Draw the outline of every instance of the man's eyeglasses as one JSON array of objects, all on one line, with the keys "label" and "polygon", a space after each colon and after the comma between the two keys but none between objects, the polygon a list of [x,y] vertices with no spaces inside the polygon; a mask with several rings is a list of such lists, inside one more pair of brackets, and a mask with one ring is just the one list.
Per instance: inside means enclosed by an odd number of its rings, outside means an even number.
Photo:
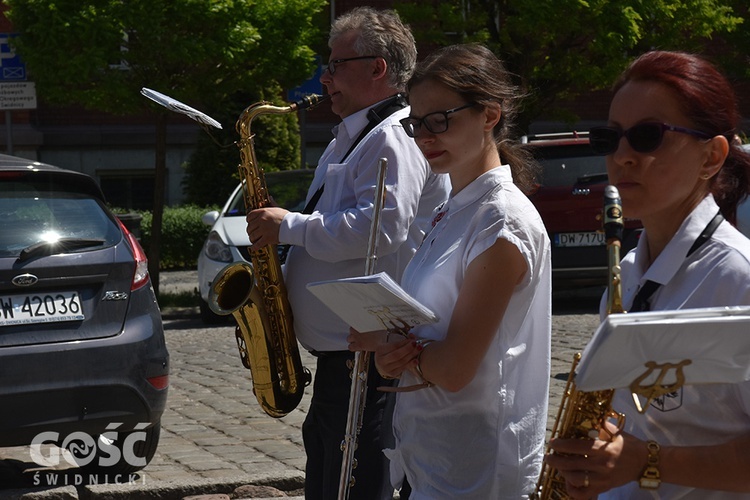
[{"label": "man's eyeglasses", "polygon": [[335,59],[328,62],[326,68],[330,75],[334,75],[336,70],[336,65],[350,61],[356,60],[371,59],[375,59],[380,56],[356,56],[358,57],[343,58],[339,59]]},{"label": "man's eyeglasses", "polygon": [[620,139],[625,136],[633,150],[640,153],[653,152],[661,145],[665,131],[671,131],[690,135],[702,139],[711,139],[711,135],[701,131],[657,122],[649,122],[636,125],[624,131],[619,127],[601,126],[590,128],[589,137],[591,147],[596,154],[603,155],[609,155],[615,153],[619,146]]},{"label": "man's eyeglasses", "polygon": [[465,105],[448,110],[430,113],[421,118],[408,117],[400,120],[406,134],[410,137],[414,138],[419,132],[423,125],[430,133],[439,134],[448,130],[449,115],[458,111],[475,106],[476,102],[472,102]]}]

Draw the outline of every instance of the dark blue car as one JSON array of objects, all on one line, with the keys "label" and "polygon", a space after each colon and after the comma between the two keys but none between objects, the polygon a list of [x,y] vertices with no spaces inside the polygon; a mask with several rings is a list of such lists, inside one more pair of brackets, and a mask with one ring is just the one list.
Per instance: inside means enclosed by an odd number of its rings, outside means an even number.
[{"label": "dark blue car", "polygon": [[0,154],[0,409],[0,447],[27,445],[37,446],[55,444],[72,451],[76,464],[100,472],[123,474],[142,469],[152,458],[159,442],[160,420],[167,401],[169,362],[160,313],[147,269],[145,253],[135,238],[107,208],[100,187],[87,175],[15,157]]}]

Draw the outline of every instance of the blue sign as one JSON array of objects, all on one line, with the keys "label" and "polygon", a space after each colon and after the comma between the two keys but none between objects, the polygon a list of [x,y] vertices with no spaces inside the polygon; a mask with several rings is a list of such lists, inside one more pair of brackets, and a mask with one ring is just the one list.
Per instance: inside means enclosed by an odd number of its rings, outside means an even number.
[{"label": "blue sign", "polygon": [[322,94],[323,92],[320,80],[323,70],[320,60],[320,56],[316,56],[317,69],[312,77],[297,87],[288,91],[287,99],[290,101],[297,101],[310,94]]},{"label": "blue sign", "polygon": [[0,33],[0,81],[25,81],[27,77],[25,64],[11,46],[10,40],[19,35],[14,33]]}]

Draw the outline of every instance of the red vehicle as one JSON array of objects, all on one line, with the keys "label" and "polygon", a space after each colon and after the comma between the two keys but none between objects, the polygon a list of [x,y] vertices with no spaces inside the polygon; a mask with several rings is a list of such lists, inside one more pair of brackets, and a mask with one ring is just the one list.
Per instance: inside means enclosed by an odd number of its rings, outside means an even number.
[{"label": "red vehicle", "polygon": [[[583,286],[607,286],[607,272],[608,260],[602,224],[604,189],[608,182],[604,157],[595,155],[589,145],[588,133],[573,132],[524,136],[524,140],[542,167],[536,188],[529,196],[541,215],[549,234],[552,250],[553,284],[555,289]],[[621,252],[622,256],[635,246],[641,230],[640,221],[626,219]]]}]

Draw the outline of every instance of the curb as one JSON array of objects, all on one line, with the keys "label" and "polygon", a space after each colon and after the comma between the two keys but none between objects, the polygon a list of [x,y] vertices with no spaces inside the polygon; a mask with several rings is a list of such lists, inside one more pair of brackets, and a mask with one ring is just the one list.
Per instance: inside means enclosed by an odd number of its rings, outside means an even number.
[{"label": "curb", "polygon": [[161,309],[161,313],[162,319],[177,319],[198,318],[200,315],[200,311],[199,307],[169,307]]},{"label": "curb", "polygon": [[240,500],[271,498],[303,499],[304,475],[291,475],[287,477],[267,478],[250,484],[248,478],[196,479],[190,482],[174,483],[160,481],[150,485],[140,485],[136,479],[132,483],[85,485],[76,486],[70,485],[55,487],[41,491],[37,489],[16,489],[3,491],[3,499],[8,500],[170,500],[180,500],[188,498],[194,500],[222,498]]}]

